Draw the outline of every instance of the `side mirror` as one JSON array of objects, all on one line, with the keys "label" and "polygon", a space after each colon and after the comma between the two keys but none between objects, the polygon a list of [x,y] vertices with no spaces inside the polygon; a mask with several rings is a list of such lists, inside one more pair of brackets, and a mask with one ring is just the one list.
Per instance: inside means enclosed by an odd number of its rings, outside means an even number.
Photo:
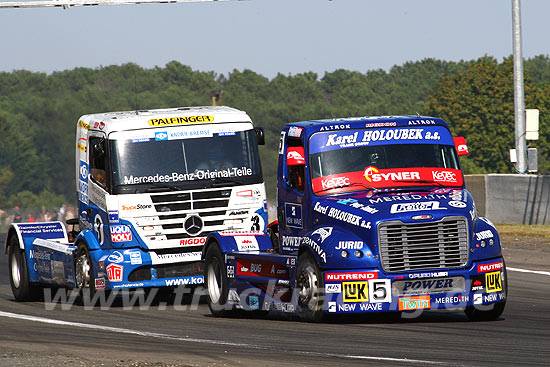
[{"label": "side mirror", "polygon": [[465,138],[463,137],[454,137],[453,139],[455,146],[457,150],[458,155],[461,156],[467,155],[469,154],[467,144],[466,146]]},{"label": "side mirror", "polygon": [[254,127],[254,131],[256,136],[256,140],[258,145],[265,145],[265,136],[263,127]]},{"label": "side mirror", "polygon": [[305,165],[305,159],[304,148],[302,147],[288,147],[287,152],[287,161],[286,159],[287,166],[304,165]]}]

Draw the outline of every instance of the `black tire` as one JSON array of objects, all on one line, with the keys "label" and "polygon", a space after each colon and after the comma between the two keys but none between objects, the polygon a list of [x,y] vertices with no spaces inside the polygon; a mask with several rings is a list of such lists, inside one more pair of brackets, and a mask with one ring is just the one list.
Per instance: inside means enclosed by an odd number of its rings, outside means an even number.
[{"label": "black tire", "polygon": [[34,301],[40,299],[41,293],[41,288],[29,282],[29,277],[26,258],[24,251],[20,249],[19,242],[16,236],[11,236],[9,243],[9,267],[10,283],[13,295],[16,301]]},{"label": "black tire", "polygon": [[309,322],[321,322],[325,315],[323,308],[324,304],[324,283],[321,272],[315,260],[307,251],[299,256],[296,273],[296,289],[298,300],[298,315],[303,319]]},{"label": "black tire", "polygon": [[489,310],[484,310],[480,309],[475,306],[467,306],[464,310],[467,316],[470,321],[493,321],[498,319],[504,311],[508,294],[508,285],[507,272],[505,263],[503,258],[503,275],[504,289],[506,297],[503,301],[493,304],[493,307]]},{"label": "black tire", "polygon": [[227,272],[223,256],[217,243],[210,245],[206,253],[204,276],[207,289],[207,302],[212,315],[216,317],[226,317],[234,315],[235,312],[231,306],[227,304],[229,290],[227,283]]}]

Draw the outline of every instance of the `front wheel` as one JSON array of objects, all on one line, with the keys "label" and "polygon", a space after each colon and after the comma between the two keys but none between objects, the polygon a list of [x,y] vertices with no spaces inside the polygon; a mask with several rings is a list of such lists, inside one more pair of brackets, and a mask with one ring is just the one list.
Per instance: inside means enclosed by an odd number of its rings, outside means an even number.
[{"label": "front wheel", "polygon": [[208,293],[208,306],[213,316],[218,317],[227,317],[234,313],[234,312],[231,306],[227,304],[229,291],[227,281],[227,273],[225,264],[222,253],[217,244],[212,244],[208,249],[206,253],[205,266],[205,273],[204,275]]},{"label": "front wheel", "polygon": [[88,248],[84,243],[79,243],[75,263],[75,272],[76,286],[79,290],[80,300],[84,305],[90,305],[95,306],[97,302],[101,300],[101,298],[107,299],[107,292],[103,291],[103,298],[99,290],[96,289],[95,278],[91,257]]},{"label": "front wheel", "polygon": [[324,302],[324,284],[321,272],[316,262],[310,254],[306,252],[299,256],[298,260],[296,280],[296,289],[298,293],[298,308],[299,316],[309,322],[318,322],[322,320],[324,316],[324,312],[323,308]]},{"label": "front wheel", "polygon": [[12,236],[9,242],[9,267],[10,283],[13,295],[16,301],[34,301],[40,298],[40,288],[37,286],[29,282],[29,277],[26,258],[24,251],[20,249],[19,242],[16,236]]},{"label": "front wheel", "polygon": [[468,306],[465,308],[465,312],[470,321],[492,321],[496,320],[500,317],[504,310],[506,303],[506,299],[508,295],[508,284],[506,266],[503,258],[503,277],[502,281],[504,284],[504,293],[506,297],[503,301],[493,304],[491,309],[481,309],[486,308],[491,306]]}]

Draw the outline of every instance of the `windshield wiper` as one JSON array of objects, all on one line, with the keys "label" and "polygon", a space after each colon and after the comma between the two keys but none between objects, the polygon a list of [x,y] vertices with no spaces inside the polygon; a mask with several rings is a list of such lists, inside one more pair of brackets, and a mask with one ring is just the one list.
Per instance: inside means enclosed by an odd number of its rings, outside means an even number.
[{"label": "windshield wiper", "polygon": [[375,188],[369,185],[362,183],[358,182],[354,182],[354,183],[345,184],[336,186],[329,188],[327,188],[317,191],[314,192],[315,194],[322,193],[322,192],[330,190],[343,188],[352,186],[359,185],[372,190],[376,190]]},{"label": "windshield wiper", "polygon": [[215,187],[224,186],[228,184],[235,185],[242,185],[243,183],[234,179],[225,177],[217,177],[213,179],[212,187]]},{"label": "windshield wiper", "polygon": [[437,185],[441,187],[446,187],[446,186],[438,182],[427,180],[420,180],[414,179],[416,180],[393,180],[393,182],[408,183],[427,183]]},{"label": "windshield wiper", "polygon": [[154,183],[146,183],[149,185],[154,186],[152,187],[145,188],[144,192],[152,192],[173,191],[182,191],[183,189],[177,186],[168,184],[156,183],[152,182]]}]

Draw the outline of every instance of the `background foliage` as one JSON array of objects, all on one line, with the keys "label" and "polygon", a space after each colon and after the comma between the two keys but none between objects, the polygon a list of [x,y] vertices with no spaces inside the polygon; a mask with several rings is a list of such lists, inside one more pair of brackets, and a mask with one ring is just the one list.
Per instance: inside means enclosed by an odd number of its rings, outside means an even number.
[{"label": "background foliage", "polygon": [[[514,146],[514,123],[512,58],[499,62],[490,56],[471,61],[451,62],[429,59],[393,67],[390,71],[374,70],[363,73],[345,70],[337,70],[321,76],[311,72],[294,75],[279,74],[271,80],[250,70],[234,71],[226,75],[196,71],[174,60],[163,67],[145,69],[133,63],[94,69],[80,68],[47,74],[20,70],[0,73],[0,207],[27,206],[57,206],[64,202],[76,203],[74,176],[75,123],[82,114],[112,111],[202,105],[210,105],[212,92],[223,90],[222,103],[248,112],[257,125],[266,128],[267,145],[261,149],[263,169],[270,199],[275,198],[276,158],[280,130],[287,122],[314,119],[368,115],[421,114],[441,117],[448,121],[455,134],[466,136],[471,154],[463,163],[466,173],[513,172],[513,167],[508,161],[508,150]],[[526,82],[525,87],[526,108],[538,108],[541,113],[540,141],[529,145],[539,147],[539,173],[550,173],[550,148],[548,144],[550,125],[550,57],[539,56],[525,61]]]}]

